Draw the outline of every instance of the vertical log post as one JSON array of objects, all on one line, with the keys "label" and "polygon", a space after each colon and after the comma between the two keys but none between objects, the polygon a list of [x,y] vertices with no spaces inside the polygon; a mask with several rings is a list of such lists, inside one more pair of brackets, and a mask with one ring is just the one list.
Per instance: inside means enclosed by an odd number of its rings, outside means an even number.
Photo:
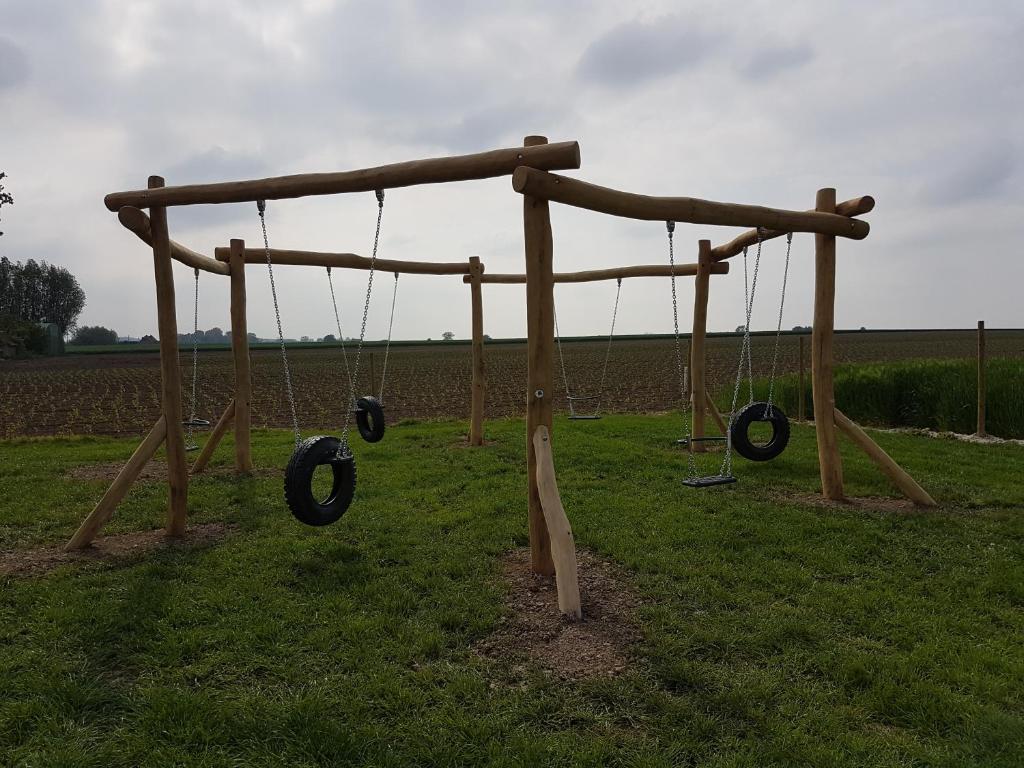
[{"label": "vertical log post", "polygon": [[[692,416],[691,433],[693,438],[701,438],[705,436],[706,395],[705,376],[705,347],[710,271],[712,263],[710,240],[699,240],[699,247],[697,273],[695,279],[695,291],[690,350],[690,375]],[[706,451],[705,443],[695,440],[690,442],[689,449],[694,452]]]},{"label": "vertical log post", "polygon": [[253,467],[251,453],[251,375],[247,325],[245,263],[244,257],[245,241],[233,238],[230,242],[230,307],[232,334],[232,347],[235,381],[234,414],[235,456],[235,468],[237,474],[250,473]]},{"label": "vertical log post", "polygon": [[483,446],[483,414],[485,398],[485,375],[483,355],[483,320],[481,278],[483,270],[479,256],[474,256],[469,259],[472,312],[472,369],[471,414],[469,446]]},{"label": "vertical log post", "polygon": [[[165,528],[168,536],[183,536],[186,528],[188,485],[188,467],[186,463],[185,442],[182,424],[182,398],[173,273],[166,210],[163,206],[150,207],[151,227],[157,300],[159,344],[160,348],[162,411],[166,425],[166,447],[170,496]],[[164,187],[164,178],[152,175],[147,182],[150,189]]]},{"label": "vertical log post", "polygon": [[986,426],[986,349],[985,324],[983,320],[979,320],[977,326],[977,425],[976,434],[983,437],[987,435]]},{"label": "vertical log post", "polygon": [[[827,499],[840,500],[844,499],[842,466],[836,434],[835,419],[833,353],[836,254],[835,236],[815,234],[815,291],[812,336],[812,394],[822,492]],[[826,188],[818,191],[816,199],[816,212],[835,213],[836,189]]]},{"label": "vertical log post", "polygon": [[798,410],[797,421],[801,422],[805,420],[806,415],[805,398],[805,335],[799,335],[799,373],[798,388]]},{"label": "vertical log post", "polygon": [[[553,247],[548,200],[523,195],[527,320],[528,385],[527,392],[528,507],[532,570],[540,575],[553,576],[555,572],[548,531],[544,517],[537,476],[537,458],[532,439],[539,425],[551,431],[553,411],[554,309],[553,284]],[[527,135],[522,146],[535,146],[547,143],[547,137]]]}]

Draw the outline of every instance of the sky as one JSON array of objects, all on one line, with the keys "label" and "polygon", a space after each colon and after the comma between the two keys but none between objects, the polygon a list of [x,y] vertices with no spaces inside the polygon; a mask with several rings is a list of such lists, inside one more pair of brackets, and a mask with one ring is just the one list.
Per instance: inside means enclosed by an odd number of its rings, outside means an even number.
[{"label": "sky", "polygon": [[[79,324],[112,326],[121,336],[156,332],[152,253],[102,205],[106,192],[145,187],[149,174],[163,175],[170,185],[358,168],[519,145],[526,134],[580,142],[583,166],[572,176],[637,193],[686,196],[799,210],[813,208],[817,188],[836,187],[839,200],[870,194],[877,200],[867,240],[838,243],[837,328],[968,327],[1022,327],[1024,212],[1024,3],[1005,2],[636,2],[437,0],[426,2],[299,0],[0,0],[0,165],[16,203],[2,211],[0,253],[13,260],[42,259],[70,268],[88,297]],[[491,273],[523,271],[522,200],[507,177],[388,191],[379,254],[383,258],[454,262],[477,254]],[[556,272],[668,261],[665,227],[551,204]],[[269,202],[267,218],[271,247],[370,254],[377,211],[372,193]],[[402,276],[399,286],[394,338],[466,337],[470,330],[470,292],[458,277]],[[324,269],[281,266],[275,272],[285,336],[319,336],[336,331]],[[254,204],[170,208],[171,237],[207,255],[234,237],[263,244]],[[667,278],[624,281],[617,333],[672,332],[673,317]],[[616,283],[556,286],[557,313],[562,334],[607,334]],[[813,235],[797,234],[794,238],[782,326],[810,325],[813,299]],[[525,288],[497,285],[484,288],[485,332],[494,337],[525,336]],[[765,243],[752,328],[774,329],[778,316],[786,248],[783,239]],[[743,262],[734,259],[732,273],[711,279],[709,330],[731,330],[743,322]],[[247,270],[249,329],[263,338],[277,333],[266,269]],[[227,279],[204,273],[200,279],[199,326],[229,328]],[[344,334],[358,334],[367,273],[335,271]],[[698,239],[726,242],[736,230],[680,224],[675,234],[678,261],[695,261]],[[376,279],[366,338],[386,335],[393,277]],[[192,270],[175,263],[179,332],[192,328]],[[693,280],[679,280],[680,329],[690,329]]]}]

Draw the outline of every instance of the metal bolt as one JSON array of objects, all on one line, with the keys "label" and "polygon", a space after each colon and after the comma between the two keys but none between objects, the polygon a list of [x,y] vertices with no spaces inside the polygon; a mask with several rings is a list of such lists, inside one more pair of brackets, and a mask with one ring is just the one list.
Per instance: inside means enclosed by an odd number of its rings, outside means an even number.
[{"label": "metal bolt", "polygon": [[545,393],[543,389],[536,389],[534,393],[534,396],[539,399],[543,398]]}]

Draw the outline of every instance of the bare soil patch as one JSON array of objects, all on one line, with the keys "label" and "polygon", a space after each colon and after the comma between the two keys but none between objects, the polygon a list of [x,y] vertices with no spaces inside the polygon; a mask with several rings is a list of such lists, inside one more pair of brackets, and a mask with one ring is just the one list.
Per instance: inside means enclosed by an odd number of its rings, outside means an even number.
[{"label": "bare soil patch", "polygon": [[570,680],[616,676],[627,670],[631,663],[631,649],[641,638],[635,615],[638,600],[617,568],[594,554],[583,551],[577,552],[583,619],[573,622],[558,611],[556,588],[553,581],[537,576],[530,571],[530,550],[514,550],[503,559],[502,571],[509,588],[507,599],[508,614],[496,631],[476,645],[475,651],[485,657],[513,664],[532,661],[557,678]]},{"label": "bare soil patch", "polygon": [[[125,462],[114,462],[110,463],[93,463],[76,466],[68,471],[67,477],[76,480],[112,482],[116,477],[123,467]],[[165,462],[157,461],[149,461],[142,470],[137,481],[142,482],[155,482],[167,480],[167,466]],[[234,466],[208,466],[205,470],[193,478],[212,477],[236,477]],[[251,475],[258,478],[274,477],[283,475],[281,468],[273,468],[263,467],[254,469]]]},{"label": "bare soil patch", "polygon": [[819,494],[809,493],[779,494],[778,499],[784,502],[795,502],[829,509],[907,514],[920,511],[909,499],[899,498],[870,496],[849,498],[841,501],[828,500]]},{"label": "bare soil patch", "polygon": [[11,551],[0,553],[0,575],[29,576],[44,574],[64,564],[73,563],[113,562],[130,560],[149,552],[166,549],[203,547],[221,540],[238,527],[223,523],[207,523],[190,526],[184,537],[171,539],[165,536],[163,529],[112,535],[99,538],[88,548],[69,552],[63,550],[64,542],[31,549]]}]

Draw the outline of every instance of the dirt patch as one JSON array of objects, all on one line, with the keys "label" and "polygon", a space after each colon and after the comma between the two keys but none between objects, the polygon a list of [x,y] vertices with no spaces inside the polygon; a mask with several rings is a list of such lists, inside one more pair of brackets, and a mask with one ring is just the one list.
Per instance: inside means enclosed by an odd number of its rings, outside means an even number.
[{"label": "dirt patch", "polygon": [[70,563],[113,562],[133,559],[148,552],[165,549],[202,547],[221,540],[238,527],[222,523],[208,523],[190,526],[184,537],[171,539],[165,536],[163,529],[112,535],[99,538],[88,548],[69,552],[63,551],[64,543],[24,550],[17,550],[0,553],[0,575],[28,576],[44,574],[62,565]]},{"label": "dirt patch", "polygon": [[920,511],[910,500],[903,498],[881,497],[871,496],[850,498],[840,501],[829,500],[819,494],[805,493],[777,494],[778,500],[782,502],[793,502],[830,509],[839,510],[876,512],[908,514]]},{"label": "dirt patch", "polygon": [[515,550],[503,558],[502,571],[509,588],[507,599],[508,614],[495,632],[477,644],[475,650],[483,656],[505,662],[532,661],[556,677],[570,680],[600,677],[614,677],[627,670],[631,662],[631,649],[641,638],[635,615],[638,599],[627,587],[617,568],[593,554],[583,551],[578,552],[578,561],[583,621],[571,621],[558,612],[556,588],[553,581],[536,576],[530,570],[530,554],[528,550]]},{"label": "dirt patch", "polygon": [[[76,480],[112,482],[124,466],[124,462],[115,462],[111,463],[96,463],[79,465],[69,470],[67,474],[68,478]],[[167,478],[167,466],[165,462],[155,461],[149,461],[138,476],[137,482],[165,482]],[[237,477],[233,466],[216,466],[207,468],[195,478],[208,477]],[[283,475],[283,471],[278,468],[255,468],[250,475],[257,478],[278,477]]]},{"label": "dirt patch", "polygon": [[939,431],[921,428],[893,428],[880,431],[929,437],[935,439],[955,440],[982,445],[1015,445],[1024,446],[1024,439],[1002,438],[990,435],[965,434],[947,431]]}]

